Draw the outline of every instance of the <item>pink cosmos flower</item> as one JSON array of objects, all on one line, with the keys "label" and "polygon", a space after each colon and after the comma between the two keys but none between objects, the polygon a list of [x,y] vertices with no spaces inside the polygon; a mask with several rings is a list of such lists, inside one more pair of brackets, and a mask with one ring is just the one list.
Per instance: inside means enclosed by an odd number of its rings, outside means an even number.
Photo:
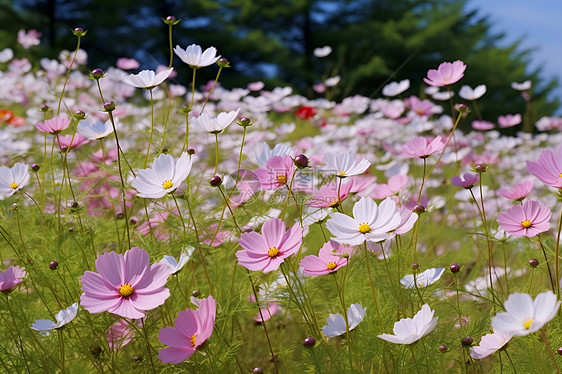
[{"label": "pink cosmos flower", "polygon": [[[126,319],[121,319],[113,324],[106,332],[106,338],[110,350],[114,351],[122,348],[129,344],[133,339],[135,335],[135,330],[130,324],[135,322],[128,323]],[[137,321],[137,326],[142,329],[142,320]]]},{"label": "pink cosmos flower", "polygon": [[62,117],[54,117],[43,122],[38,122],[35,127],[42,132],[53,134],[58,134],[69,126],[70,122],[69,118]]},{"label": "pink cosmos flower", "polygon": [[412,96],[404,100],[405,103],[415,115],[423,117],[428,117],[435,113],[434,112],[435,104],[428,100],[420,100],[417,96]]},{"label": "pink cosmos flower", "polygon": [[501,188],[497,191],[501,196],[518,201],[522,201],[532,190],[534,184],[532,180],[528,180],[517,184],[513,186],[511,190],[505,188]]},{"label": "pink cosmos flower", "polygon": [[240,238],[239,243],[243,250],[238,251],[236,255],[240,264],[250,270],[255,271],[262,271],[265,273],[276,270],[285,259],[298,251],[302,243],[302,228],[296,224],[290,229],[285,232],[285,225],[282,220],[275,218],[271,218],[263,224],[261,234],[254,232],[244,233]]},{"label": "pink cosmos flower", "polygon": [[259,181],[262,188],[268,190],[278,189],[290,183],[290,179],[295,169],[294,163],[290,156],[286,155],[282,156],[272,156],[266,163],[266,168],[258,168],[253,174],[254,178]]},{"label": "pink cosmos flower", "polygon": [[451,62],[444,62],[440,64],[437,70],[433,69],[430,69],[427,74],[427,78],[424,78],[424,82],[429,85],[438,87],[442,86],[446,86],[457,82],[463,77],[466,66],[462,61],[458,60]]},{"label": "pink cosmos flower", "polygon": [[419,158],[424,159],[430,156],[431,154],[439,152],[443,150],[445,145],[443,141],[441,136],[437,136],[437,137],[433,139],[426,137],[416,137],[410,140],[403,148],[401,154],[406,157],[411,158]]},{"label": "pink cosmos flower", "polygon": [[348,259],[344,257],[336,255],[336,249],[332,247],[332,242],[330,241],[323,245],[319,252],[319,256],[311,255],[307,256],[302,259],[299,264],[302,269],[304,274],[314,276],[323,275],[335,272],[340,268],[347,265]]},{"label": "pink cosmos flower", "polygon": [[526,167],[527,171],[538,179],[543,183],[548,186],[556,188],[562,188],[562,144],[553,151],[551,150],[543,150],[540,155],[537,161],[526,161]]},{"label": "pink cosmos flower", "polygon": [[0,291],[5,294],[10,293],[15,286],[19,284],[26,275],[25,268],[21,268],[18,266],[10,266],[5,272],[0,270]]},{"label": "pink cosmos flower", "polygon": [[42,35],[41,33],[33,29],[26,31],[22,29],[21,28],[18,32],[17,36],[17,40],[20,45],[25,49],[29,49],[30,47],[35,46],[40,44],[40,39],[39,39]]},{"label": "pink cosmos flower", "polygon": [[535,201],[531,200],[526,202],[521,206],[514,206],[504,212],[499,213],[497,220],[499,224],[499,228],[514,236],[523,236],[532,237],[542,232],[548,231],[550,227],[549,219],[550,219],[552,212],[548,207],[542,207]]},{"label": "pink cosmos flower", "polygon": [[488,121],[484,121],[476,120],[471,123],[472,128],[476,130],[485,131],[493,129],[495,126],[494,124]]},{"label": "pink cosmos flower", "polygon": [[164,287],[170,272],[169,267],[163,264],[156,263],[151,266],[148,253],[144,250],[134,246],[123,255],[112,252],[106,253],[98,257],[95,262],[97,273],[87,270],[82,277],[82,288],[84,292],[81,296],[81,305],[91,313],[99,313],[107,311],[125,318],[137,319],[144,318],[146,310],[150,310],[162,305],[170,295],[169,290]]},{"label": "pink cosmos flower", "polygon": [[136,60],[132,58],[128,58],[124,57],[123,58],[119,58],[116,63],[116,66],[120,69],[125,70],[129,70],[136,69],[140,67],[140,63]]},{"label": "pink cosmos flower", "polygon": [[61,151],[65,151],[68,149],[73,149],[81,146],[89,142],[89,140],[82,135],[78,133],[77,133],[73,135],[67,135],[59,136],[57,137]]},{"label": "pink cosmos flower", "polygon": [[[260,300],[260,307],[258,313],[252,319],[257,323],[262,323],[271,319],[274,314],[279,310],[279,304],[275,301],[271,300],[265,301]],[[255,304],[255,297],[253,294],[249,296],[249,300]]]},{"label": "pink cosmos flower", "polygon": [[384,199],[393,195],[397,194],[405,187],[408,182],[408,175],[395,175],[390,177],[387,184],[377,184],[374,189],[370,196],[375,199]]},{"label": "pink cosmos flower", "polygon": [[499,116],[498,119],[498,123],[500,128],[506,128],[510,127],[515,126],[521,123],[522,119],[520,114],[507,114],[504,116]]},{"label": "pink cosmos flower", "polygon": [[464,175],[460,176],[455,176],[451,178],[451,183],[456,186],[459,187],[467,189],[473,188],[472,187],[478,182],[479,178],[479,174],[465,173]]},{"label": "pink cosmos flower", "polygon": [[321,187],[319,191],[313,191],[313,199],[307,202],[308,206],[322,208],[334,207],[338,205],[338,203],[346,199],[349,194],[353,184],[352,182],[344,183],[341,184],[339,192],[339,201],[338,198],[338,184],[334,182],[331,182]]},{"label": "pink cosmos flower", "polygon": [[158,358],[164,363],[171,363],[176,364],[184,361],[188,359],[195,353],[196,349],[204,343],[212,334],[215,322],[216,314],[216,300],[211,296],[204,299],[200,299],[198,310],[187,309],[178,313],[178,317],[174,321],[175,327],[169,326],[160,330],[159,340],[170,347],[159,350]]},{"label": "pink cosmos flower", "polygon": [[405,206],[400,209],[400,214],[401,220],[400,225],[395,229],[393,231],[395,234],[400,235],[410,231],[413,227],[418,218],[418,214],[414,213],[412,210]]}]

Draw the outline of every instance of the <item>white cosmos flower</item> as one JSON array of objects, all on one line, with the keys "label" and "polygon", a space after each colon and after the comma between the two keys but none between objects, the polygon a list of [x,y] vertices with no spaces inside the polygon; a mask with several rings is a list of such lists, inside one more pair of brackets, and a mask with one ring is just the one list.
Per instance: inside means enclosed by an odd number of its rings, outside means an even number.
[{"label": "white cosmos flower", "polygon": [[430,268],[420,273],[415,275],[415,283],[414,282],[414,275],[410,274],[403,277],[400,282],[405,288],[412,289],[416,287],[416,282],[418,288],[426,287],[434,283],[440,279],[445,269],[443,268]]},{"label": "white cosmos flower", "polygon": [[339,76],[333,76],[335,77],[331,77],[325,80],[324,83],[327,87],[331,87],[335,86],[341,81],[341,77]]},{"label": "white cosmos flower", "polygon": [[320,48],[315,48],[313,51],[314,56],[318,57],[319,58],[327,57],[332,52],[332,48],[329,46],[325,46]]},{"label": "white cosmos flower", "polygon": [[137,196],[145,198],[159,198],[170,192],[172,192],[187,178],[192,166],[192,159],[185,151],[176,162],[174,157],[166,154],[162,154],[154,160],[152,168],[139,170],[136,177],[131,184],[138,192]]},{"label": "white cosmos flower", "polygon": [[156,86],[160,85],[163,81],[167,79],[173,71],[173,68],[171,68],[166,70],[162,71],[157,74],[151,70],[144,70],[136,74],[131,74],[123,78],[123,82],[138,88],[152,89]]},{"label": "white cosmos flower", "polygon": [[518,82],[513,82],[511,83],[511,87],[515,90],[521,91],[525,91],[531,88],[532,87],[532,83],[530,80],[526,80],[526,81],[520,83]]},{"label": "white cosmos flower", "polygon": [[505,302],[504,305],[506,312],[499,313],[491,319],[491,326],[496,330],[500,330],[506,333],[515,336],[523,336],[537,331],[556,316],[560,306],[561,302],[557,301],[557,297],[551,290],[538,294],[534,301],[529,294],[519,293],[511,294]]},{"label": "white cosmos flower", "polygon": [[[322,326],[322,333],[327,337],[335,337],[346,333],[346,325],[344,317],[339,313],[337,314],[330,314],[327,320],[327,325]],[[366,312],[366,308],[363,308],[360,304],[356,303],[350,306],[347,310],[347,317],[350,331],[357,327],[359,323],[363,320]]]},{"label": "white cosmos flower", "polygon": [[382,94],[385,96],[391,97],[396,96],[402,93],[407,90],[410,86],[410,80],[406,79],[399,82],[392,82],[384,86],[382,90]]},{"label": "white cosmos flower", "polygon": [[[93,140],[97,140],[101,139],[105,137],[113,132],[113,127],[110,119],[105,122],[97,121],[94,122],[86,120],[84,121],[80,121],[77,127],[77,131],[82,135],[88,139]],[[117,126],[120,118],[114,118],[115,125]]]},{"label": "white cosmos flower", "polygon": [[326,226],[331,233],[335,236],[334,240],[343,244],[354,245],[358,245],[367,240],[377,242],[384,241],[393,235],[388,233],[397,228],[401,222],[400,212],[396,207],[395,201],[390,198],[383,200],[378,207],[376,203],[371,197],[362,197],[360,201],[355,204],[353,208],[353,218],[341,213],[331,213],[331,218],[327,221]]},{"label": "white cosmos flower", "polygon": [[30,178],[28,170],[28,166],[20,161],[12,166],[12,169],[5,166],[0,166],[0,200],[4,198],[12,195],[27,184]]},{"label": "white cosmos flower", "polygon": [[291,155],[293,152],[290,147],[284,144],[280,143],[276,144],[273,149],[270,149],[267,143],[263,142],[258,144],[253,148],[253,152],[250,156],[256,164],[265,169],[267,162],[271,157],[276,156]]},{"label": "white cosmos flower", "polygon": [[202,113],[199,117],[191,117],[197,127],[212,134],[218,134],[222,132],[227,127],[234,122],[238,115],[240,108],[236,110],[229,112],[222,112],[217,115],[217,117],[213,117],[206,113]]},{"label": "white cosmos flower", "polygon": [[493,334],[488,334],[482,337],[480,342],[478,346],[472,347],[470,349],[470,356],[476,359],[482,359],[489,356],[494,353],[500,349],[508,343],[512,336],[503,332],[498,330],[494,330]]},{"label": "white cosmos flower", "polygon": [[363,159],[357,163],[354,156],[350,153],[326,153],[324,156],[324,161],[329,168],[335,171],[336,176],[343,178],[350,176],[358,175],[363,173],[370,167],[371,163],[365,159]]},{"label": "white cosmos flower", "polygon": [[58,312],[55,316],[56,322],[51,321],[53,320],[40,319],[35,321],[31,327],[33,329],[46,334],[51,330],[58,329],[72,321],[76,316],[78,311],[79,305],[78,303],[74,303],[69,307]]},{"label": "white cosmos flower", "polygon": [[221,56],[216,56],[217,50],[213,47],[208,48],[203,52],[201,46],[193,44],[184,49],[177,45],[174,50],[176,54],[184,63],[188,64],[191,68],[195,69],[211,65],[218,61]]},{"label": "white cosmos flower", "polygon": [[191,257],[194,251],[194,247],[189,246],[180,255],[179,262],[172,256],[164,255],[162,260],[159,261],[159,263],[166,265],[170,268],[170,274],[174,275],[178,273],[183,267]]},{"label": "white cosmos flower", "polygon": [[487,88],[486,89],[486,85],[480,85],[473,89],[469,86],[465,85],[463,86],[462,86],[459,92],[459,96],[466,100],[474,100],[478,99],[483,96],[486,92]]},{"label": "white cosmos flower", "polygon": [[386,341],[397,344],[410,344],[417,341],[435,329],[439,317],[433,317],[435,310],[431,310],[428,304],[424,304],[421,309],[413,318],[406,318],[395,322],[393,330],[394,335],[388,334],[382,334],[377,336]]}]

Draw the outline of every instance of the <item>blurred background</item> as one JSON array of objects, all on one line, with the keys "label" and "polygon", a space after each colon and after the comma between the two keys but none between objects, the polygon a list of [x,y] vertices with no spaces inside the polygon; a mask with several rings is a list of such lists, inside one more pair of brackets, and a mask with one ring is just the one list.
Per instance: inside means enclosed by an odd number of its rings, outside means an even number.
[{"label": "blurred background", "polygon": [[[74,50],[77,41],[70,30],[80,26],[89,31],[82,41],[82,48],[89,53],[89,68],[114,66],[119,57],[131,57],[139,60],[142,69],[154,69],[159,65],[167,65],[169,56],[168,27],[161,19],[171,15],[182,20],[173,30],[173,43],[184,48],[193,43],[206,47],[215,46],[220,54],[231,62],[232,67],[221,75],[221,84],[227,88],[242,87],[253,81],[265,81],[267,90],[279,85],[290,85],[299,93],[311,98],[322,96],[312,89],[313,85],[333,76],[341,76],[341,81],[332,94],[332,100],[356,94],[380,98],[382,86],[391,81],[410,79],[415,93],[423,97],[423,78],[429,68],[436,68],[443,61],[463,60],[468,67],[461,83],[473,86],[487,84],[488,92],[479,106],[484,116],[491,119],[506,113],[523,113],[527,104],[520,92],[511,88],[511,82],[532,81],[532,109],[535,119],[559,113],[561,91],[557,80],[562,74],[559,68],[562,57],[562,2],[547,0],[526,1],[512,0],[263,0],[88,0],[74,1],[52,0],[0,0],[0,48],[12,47],[18,56],[31,56],[36,63],[40,57],[56,58],[62,49]],[[26,50],[17,44],[16,36],[19,29],[35,29],[42,33],[41,46]],[[186,65],[176,58],[174,65],[179,71],[178,80],[187,86],[191,77]],[[208,68],[198,71],[198,82],[214,79],[217,69]],[[330,45],[334,51],[328,56],[317,58],[313,49]]]}]

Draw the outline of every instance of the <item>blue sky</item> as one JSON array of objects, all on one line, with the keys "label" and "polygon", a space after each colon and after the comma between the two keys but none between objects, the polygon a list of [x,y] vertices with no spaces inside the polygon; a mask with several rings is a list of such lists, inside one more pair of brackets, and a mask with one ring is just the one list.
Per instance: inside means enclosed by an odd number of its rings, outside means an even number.
[{"label": "blue sky", "polygon": [[[467,9],[478,9],[482,15],[489,15],[493,33],[505,32],[505,43],[509,44],[523,37],[522,49],[533,49],[530,55],[532,68],[540,68],[543,78],[557,78],[562,86],[562,0],[468,0]],[[562,103],[562,88],[558,87],[554,94]],[[562,113],[562,107],[557,113]]]}]

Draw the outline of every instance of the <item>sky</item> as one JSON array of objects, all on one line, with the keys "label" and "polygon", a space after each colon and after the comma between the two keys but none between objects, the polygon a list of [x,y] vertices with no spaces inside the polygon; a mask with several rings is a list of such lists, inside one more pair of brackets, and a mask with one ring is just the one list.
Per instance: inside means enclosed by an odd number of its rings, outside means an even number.
[{"label": "sky", "polygon": [[[506,45],[510,44],[519,39],[523,39],[521,45],[522,49],[533,49],[530,55],[531,63],[531,68],[540,68],[543,78],[557,78],[561,86],[552,94],[562,102],[562,0],[468,0],[467,9],[478,9],[481,15],[488,15],[494,33],[504,32]],[[557,113],[562,116],[562,107]]]}]

